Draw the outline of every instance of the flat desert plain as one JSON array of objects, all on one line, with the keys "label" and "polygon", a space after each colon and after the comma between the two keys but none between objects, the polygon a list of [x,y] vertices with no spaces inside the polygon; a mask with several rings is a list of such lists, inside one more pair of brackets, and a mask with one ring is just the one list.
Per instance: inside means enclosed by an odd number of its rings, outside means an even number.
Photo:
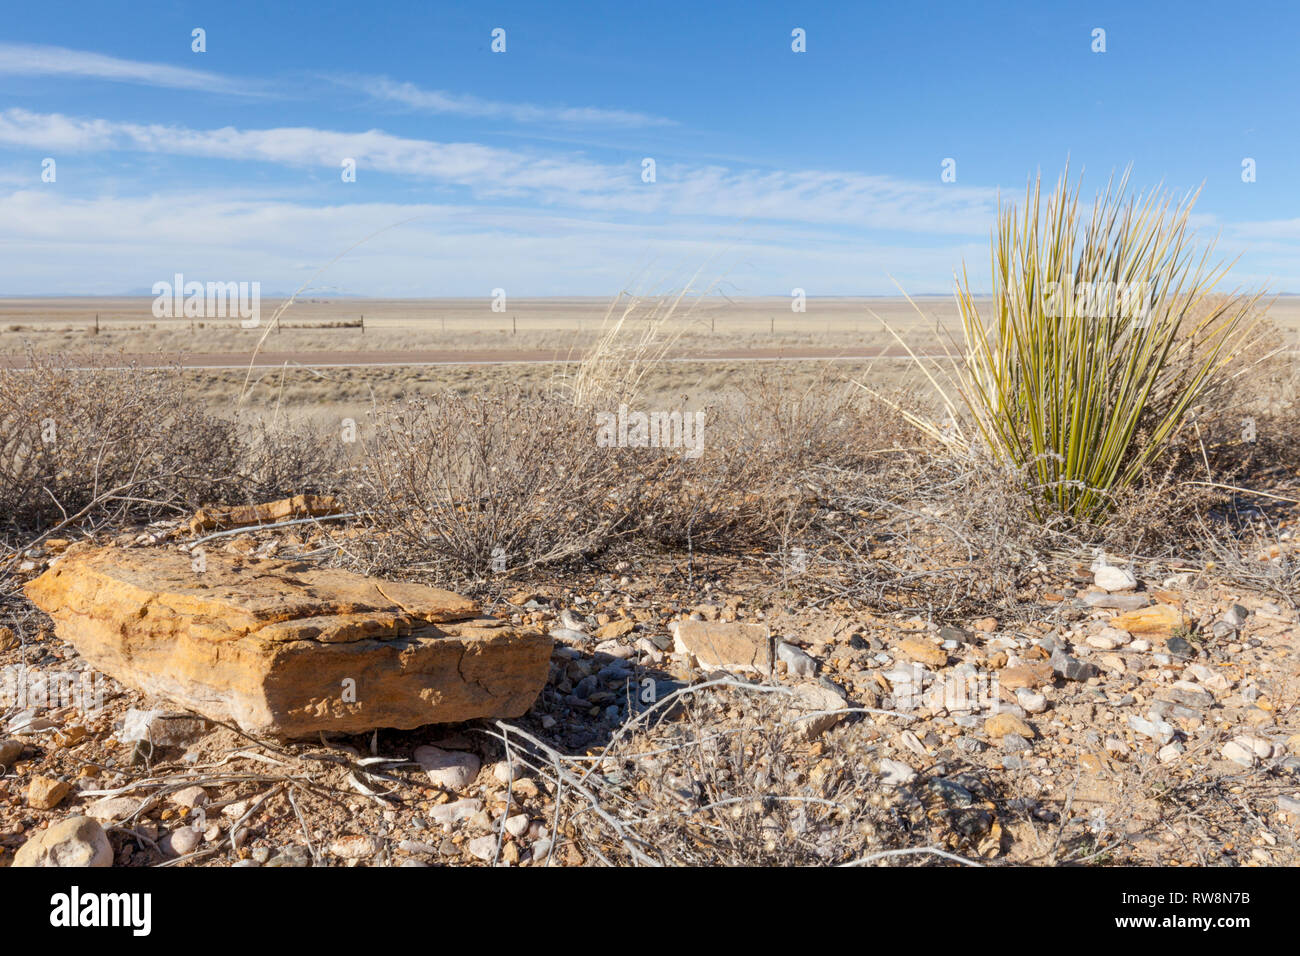
[{"label": "flat desert plain", "polygon": [[[234,403],[243,392],[245,408],[268,405],[311,417],[355,414],[374,402],[445,388],[466,392],[508,383],[539,387],[562,380],[626,311],[619,341],[632,348],[656,317],[668,313],[657,334],[672,343],[646,382],[646,397],[695,404],[734,391],[746,378],[773,375],[808,384],[828,376],[889,387],[929,385],[908,352],[941,360],[962,333],[954,297],[809,298],[797,313],[787,297],[727,298],[714,295],[676,301],[579,298],[510,299],[494,311],[492,299],[416,299],[298,298],[286,307],[284,299],[262,299],[256,328],[243,328],[238,315],[216,318],[155,318],[152,297],[0,299],[0,363],[22,364],[28,352],[59,354],[92,364],[186,367],[204,399],[216,407]],[[1282,296],[1268,304],[1267,319],[1276,329],[1271,341],[1290,353],[1300,345],[1300,297]]]}]

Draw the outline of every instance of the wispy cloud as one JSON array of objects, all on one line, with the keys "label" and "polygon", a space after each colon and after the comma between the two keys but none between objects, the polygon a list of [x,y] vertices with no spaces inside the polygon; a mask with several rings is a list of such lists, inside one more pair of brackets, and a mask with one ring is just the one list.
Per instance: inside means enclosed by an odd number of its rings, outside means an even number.
[{"label": "wispy cloud", "polygon": [[675,121],[638,112],[591,107],[547,106],[524,103],[510,103],[484,99],[472,95],[424,89],[407,82],[400,82],[384,77],[335,77],[336,82],[365,92],[376,99],[424,112],[457,115],[478,118],[500,118],[528,124],[553,123],[625,128],[659,127],[677,125]]},{"label": "wispy cloud", "polygon": [[355,133],[300,127],[242,130],[232,127],[208,130],[67,117],[14,108],[0,113],[0,144],[52,150],[97,151],[123,150],[338,170],[343,159],[355,159],[361,175],[380,173],[421,178],[447,186],[465,187],[478,199],[505,199],[588,210],[602,216],[666,214],[693,219],[765,220],[830,224],[852,229],[885,229],[913,233],[983,235],[995,211],[995,193],[992,189],[904,181],[889,177],[837,171],[767,171],[662,163],[655,183],[642,183],[639,158],[622,163],[600,163],[579,155],[555,155],[469,143],[448,143],[400,137],[377,130]]},{"label": "wispy cloud", "polygon": [[85,78],[169,88],[226,93],[251,94],[257,91],[252,85],[205,71],[150,62],[122,59],[102,54],[53,46],[0,43],[0,75],[63,77]]}]

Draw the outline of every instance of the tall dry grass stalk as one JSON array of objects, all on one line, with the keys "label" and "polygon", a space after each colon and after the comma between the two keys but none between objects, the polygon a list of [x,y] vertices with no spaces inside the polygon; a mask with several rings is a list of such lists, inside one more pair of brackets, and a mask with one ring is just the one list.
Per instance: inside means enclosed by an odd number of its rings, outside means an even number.
[{"label": "tall dry grass stalk", "polygon": [[622,403],[632,403],[640,393],[646,377],[663,361],[688,327],[688,320],[702,296],[693,296],[683,305],[693,286],[689,284],[676,293],[643,297],[623,292],[612,301],[602,321],[600,336],[578,364],[573,375],[556,379],[557,388],[577,406],[585,408],[613,408]]}]

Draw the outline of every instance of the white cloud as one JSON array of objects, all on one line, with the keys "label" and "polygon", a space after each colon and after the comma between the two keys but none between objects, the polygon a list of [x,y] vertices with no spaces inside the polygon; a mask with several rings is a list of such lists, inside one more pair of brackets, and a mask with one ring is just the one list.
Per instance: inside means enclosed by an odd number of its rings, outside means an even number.
[{"label": "white cloud", "polygon": [[180,271],[200,281],[260,281],[265,292],[293,290],[323,265],[364,237],[380,232],[328,269],[315,287],[376,296],[489,296],[492,288],[505,287],[515,295],[612,295],[640,278],[661,289],[686,282],[699,267],[703,284],[722,279],[729,294],[784,294],[797,285],[812,294],[895,294],[891,273],[913,292],[945,291],[960,257],[981,261],[983,244],[951,242],[925,246],[842,238],[810,230],[754,229],[736,225],[674,222],[656,225],[618,223],[527,208],[377,203],[316,206],[250,197],[226,200],[208,195],[162,194],[138,198],[104,197],[77,201],[41,187],[0,195],[0,296],[39,293],[108,295],[147,287]]},{"label": "white cloud", "polygon": [[545,106],[523,103],[509,103],[483,99],[472,95],[422,89],[408,82],[398,82],[386,77],[335,77],[335,82],[361,90],[377,99],[425,112],[460,115],[478,118],[504,118],[520,123],[552,123],[627,128],[634,128],[678,125],[675,121],[638,112],[590,107]]},{"label": "white cloud", "polygon": [[853,229],[886,229],[913,233],[984,235],[994,215],[996,193],[991,189],[902,181],[890,177],[833,171],[765,172],[663,162],[658,166],[658,182],[641,182],[639,157],[620,164],[595,162],[581,155],[554,155],[468,143],[448,143],[399,137],[377,130],[355,133],[300,127],[242,130],[231,127],[210,130],[80,119],[13,108],[0,113],[0,144],[50,150],[108,151],[121,150],[337,169],[345,157],[355,159],[360,175],[379,173],[415,177],[470,190],[478,199],[530,201],[539,205],[587,210],[606,216],[631,215],[822,223]]},{"label": "white cloud", "polygon": [[227,93],[252,93],[255,89],[247,84],[204,71],[150,62],[127,60],[96,53],[52,46],[0,43],[0,75],[77,77],[170,88]]}]

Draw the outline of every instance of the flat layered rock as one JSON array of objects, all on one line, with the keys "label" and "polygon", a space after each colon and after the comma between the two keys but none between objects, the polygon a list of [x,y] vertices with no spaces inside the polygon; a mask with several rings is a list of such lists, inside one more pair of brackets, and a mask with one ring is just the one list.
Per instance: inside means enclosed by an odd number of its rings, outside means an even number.
[{"label": "flat layered rock", "polygon": [[450,592],[417,584],[387,581],[299,562],[207,554],[203,571],[195,571],[188,556],[175,550],[108,548],[72,551],[25,587],[30,600],[53,617],[58,635],[73,645],[91,665],[124,684],[169,699],[212,720],[232,721],[248,733],[285,737],[310,736],[319,732],[356,733],[378,728],[401,729],[487,717],[517,718],[528,710],[547,680],[552,640],[539,632],[481,615],[475,602]]},{"label": "flat layered rock", "polygon": [[306,494],[267,503],[249,505],[201,508],[190,520],[189,527],[194,534],[213,530],[265,524],[291,519],[326,516],[340,513],[342,508],[337,499],[327,496]]},{"label": "flat layered rock", "polygon": [[731,671],[771,674],[773,666],[773,651],[770,630],[766,625],[739,623],[725,623],[691,620],[682,620],[671,625],[674,637],[674,647],[677,653],[688,653],[694,656],[702,668],[719,668]]}]

